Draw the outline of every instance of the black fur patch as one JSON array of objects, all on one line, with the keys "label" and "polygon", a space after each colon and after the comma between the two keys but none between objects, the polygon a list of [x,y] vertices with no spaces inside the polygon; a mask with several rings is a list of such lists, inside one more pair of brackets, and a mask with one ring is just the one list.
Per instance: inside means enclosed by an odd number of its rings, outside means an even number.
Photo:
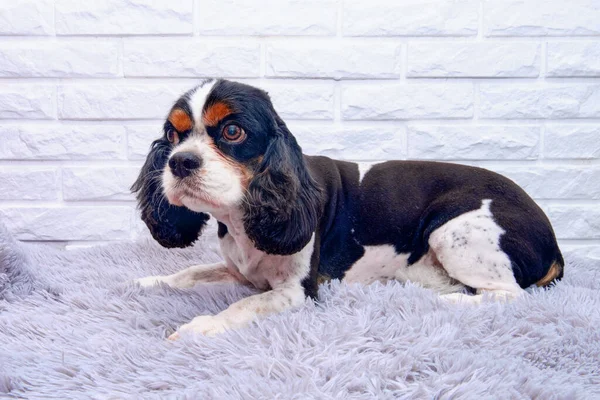
[{"label": "black fur patch", "polygon": [[320,250],[321,246],[319,230],[318,229],[315,235],[315,240],[313,248],[313,252],[311,256],[310,262],[310,266],[309,275],[301,282],[306,297],[309,297],[315,300],[318,300],[319,269],[320,261]]},{"label": "black fur patch", "polygon": [[290,255],[300,251],[310,240],[317,226],[321,202],[321,191],[307,170],[300,147],[283,122],[277,116],[271,141],[266,151],[262,162],[248,188],[247,200],[245,203],[244,226],[246,233],[258,249],[270,254]]},{"label": "black fur patch", "polygon": [[218,230],[217,235],[218,233],[218,238],[221,239],[225,237],[226,234],[227,236],[228,230],[228,229],[226,225],[220,222],[218,222]]}]

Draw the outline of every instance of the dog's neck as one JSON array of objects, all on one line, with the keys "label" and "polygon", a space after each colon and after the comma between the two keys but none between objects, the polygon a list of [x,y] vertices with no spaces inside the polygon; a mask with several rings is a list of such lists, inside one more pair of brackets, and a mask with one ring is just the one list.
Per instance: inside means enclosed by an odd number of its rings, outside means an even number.
[{"label": "dog's neck", "polygon": [[225,208],[216,210],[214,209],[208,213],[219,222],[227,226],[228,233],[234,237],[239,237],[246,236],[243,220],[243,213],[240,208],[234,207],[230,208]]}]

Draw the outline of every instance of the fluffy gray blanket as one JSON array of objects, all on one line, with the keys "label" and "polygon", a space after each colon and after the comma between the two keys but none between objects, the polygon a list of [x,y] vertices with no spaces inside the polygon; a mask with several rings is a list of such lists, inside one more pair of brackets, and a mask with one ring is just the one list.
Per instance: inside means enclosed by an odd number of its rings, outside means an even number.
[{"label": "fluffy gray blanket", "polygon": [[215,244],[205,241],[188,250],[166,250],[153,243],[123,244],[69,251],[15,242],[4,228],[0,226],[0,397],[75,399],[145,398],[258,399],[474,398],[525,398],[556,399],[599,398],[600,390],[600,253],[587,252],[569,253],[565,279],[551,290],[537,291],[510,304],[456,305],[442,303],[434,293],[415,286],[395,283],[365,287],[349,286],[335,282],[320,288],[320,303],[307,302],[303,308],[264,319],[248,328],[211,338],[197,337],[170,343],[164,338],[181,324],[200,314],[215,313],[251,291],[235,286],[197,287],[191,290],[175,290],[165,287],[143,289],[131,283],[132,279],[152,274],[173,272],[190,264],[218,260]]}]

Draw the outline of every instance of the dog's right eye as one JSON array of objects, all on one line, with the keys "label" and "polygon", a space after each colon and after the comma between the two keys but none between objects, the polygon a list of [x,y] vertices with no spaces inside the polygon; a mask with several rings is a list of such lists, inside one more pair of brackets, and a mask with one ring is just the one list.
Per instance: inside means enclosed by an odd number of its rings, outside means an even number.
[{"label": "dog's right eye", "polygon": [[179,141],[179,137],[178,132],[172,129],[169,129],[167,132],[167,138],[170,143],[177,144]]}]

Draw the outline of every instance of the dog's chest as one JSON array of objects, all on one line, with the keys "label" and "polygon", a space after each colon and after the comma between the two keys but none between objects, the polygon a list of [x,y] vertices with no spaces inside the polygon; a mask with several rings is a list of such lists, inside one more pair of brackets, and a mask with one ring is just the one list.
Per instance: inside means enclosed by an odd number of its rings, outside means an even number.
[{"label": "dog's chest", "polygon": [[224,257],[227,263],[228,267],[235,269],[257,288],[264,290],[271,288],[279,282],[285,280],[289,267],[286,257],[269,255],[256,249],[245,235],[234,236],[229,233],[220,240],[221,250]]},{"label": "dog's chest", "polygon": [[[255,248],[252,242],[244,232],[241,218],[229,216],[229,218],[222,218],[221,222],[227,225],[228,232],[219,240],[222,254],[228,266],[241,274],[252,284],[259,289],[264,290],[276,287],[296,277],[307,273],[309,255],[305,255],[306,251],[287,256],[267,254]],[[310,246],[312,247],[312,240]]]}]

